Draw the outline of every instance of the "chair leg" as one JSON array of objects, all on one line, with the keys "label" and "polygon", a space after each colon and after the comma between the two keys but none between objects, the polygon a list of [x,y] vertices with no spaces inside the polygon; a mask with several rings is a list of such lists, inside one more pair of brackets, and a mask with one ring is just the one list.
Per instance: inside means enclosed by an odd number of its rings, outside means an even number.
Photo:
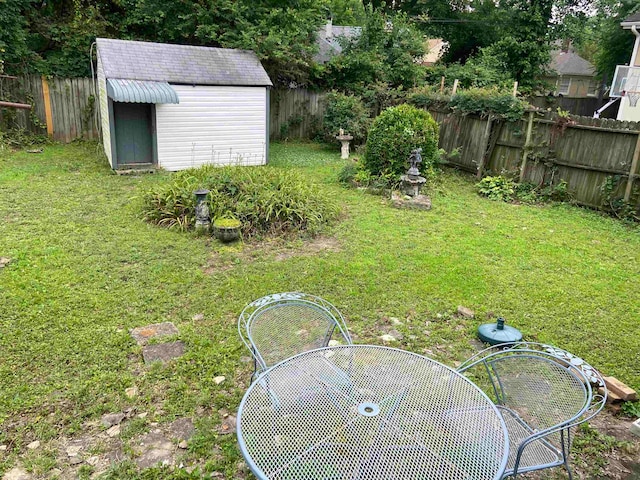
[{"label": "chair leg", "polygon": [[564,429],[560,431],[563,458],[564,466],[567,471],[569,480],[573,478],[571,469],[568,461],[570,446],[571,439],[570,438],[571,433],[569,429],[565,431]]}]

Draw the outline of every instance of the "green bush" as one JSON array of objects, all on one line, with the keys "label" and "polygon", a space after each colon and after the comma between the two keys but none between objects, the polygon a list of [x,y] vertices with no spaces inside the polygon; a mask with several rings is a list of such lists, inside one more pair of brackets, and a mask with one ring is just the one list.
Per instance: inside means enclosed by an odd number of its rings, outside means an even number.
[{"label": "green bush", "polygon": [[336,92],[332,92],[327,96],[325,113],[323,119],[323,136],[325,141],[329,143],[336,143],[335,137],[339,134],[339,130],[342,128],[344,132],[353,136],[355,145],[363,143],[366,138],[367,130],[371,122],[367,110],[359,97]]},{"label": "green bush", "polygon": [[397,176],[405,173],[408,167],[407,161],[412,150],[418,147],[422,148],[422,160],[421,171],[428,175],[438,159],[438,124],[429,113],[407,104],[386,109],[382,114],[375,119],[369,131],[364,158],[364,165],[374,176],[385,175],[392,175]]},{"label": "green bush", "polygon": [[236,218],[242,222],[242,233],[245,238],[267,234],[282,234],[293,232],[316,233],[338,216],[339,208],[329,195],[297,172],[265,167],[218,167],[209,165],[194,169],[185,170],[174,175],[169,183],[155,187],[143,194],[143,215],[145,219],[157,225],[185,230],[195,227],[195,190],[205,188],[211,191],[208,197],[211,218],[227,217]]},{"label": "green bush", "polygon": [[514,181],[504,176],[500,175],[501,176],[489,176],[485,177],[476,185],[480,194],[493,200],[506,201],[511,201],[514,197],[516,185]]},{"label": "green bush", "polygon": [[461,91],[452,97],[449,106],[455,111],[465,114],[477,114],[481,116],[487,116],[491,114],[497,117],[512,121],[521,120],[529,104],[521,99],[512,96],[512,94],[501,92],[496,89],[472,88],[472,89]]}]

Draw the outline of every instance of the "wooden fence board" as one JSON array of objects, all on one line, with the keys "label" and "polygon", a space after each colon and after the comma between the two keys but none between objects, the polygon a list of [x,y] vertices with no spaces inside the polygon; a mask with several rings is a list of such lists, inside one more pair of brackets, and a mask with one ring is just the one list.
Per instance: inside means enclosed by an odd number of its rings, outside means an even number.
[{"label": "wooden fence board", "polygon": [[[620,122],[609,119],[575,118],[576,124],[561,129],[551,115],[545,113],[544,118],[535,120],[532,135],[532,147],[522,180],[540,185],[550,183],[557,184],[562,180],[566,181],[575,201],[581,204],[597,208],[602,208],[604,199],[601,187],[608,177],[620,178],[613,193],[613,197],[621,197],[625,194],[628,176],[637,174],[640,169],[640,162],[632,165],[640,128],[640,124],[632,122]],[[479,152],[479,140],[488,120],[472,116],[461,117],[448,112],[432,111],[432,115],[440,124],[440,137],[439,146],[449,152],[457,147],[462,148],[462,154],[451,162],[464,170],[475,171],[477,158],[472,152]],[[505,123],[485,166],[486,174],[515,173],[520,168],[524,146],[526,121]],[[640,208],[640,199],[637,195],[632,201]],[[638,178],[634,177],[633,187],[638,188]],[[630,172],[633,167],[636,171]]]}]

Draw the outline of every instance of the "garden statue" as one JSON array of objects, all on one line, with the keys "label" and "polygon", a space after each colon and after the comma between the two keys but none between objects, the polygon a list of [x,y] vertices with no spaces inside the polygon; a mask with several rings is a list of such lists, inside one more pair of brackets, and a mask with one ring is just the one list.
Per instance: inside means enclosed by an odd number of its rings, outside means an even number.
[{"label": "garden statue", "polygon": [[335,138],[341,142],[341,159],[345,160],[349,158],[349,145],[351,140],[353,140],[353,136],[346,134],[343,129],[339,129],[339,135]]},{"label": "garden statue", "polygon": [[196,199],[195,215],[196,219],[195,226],[197,231],[204,232],[208,232],[210,228],[210,214],[209,207],[206,201],[206,198],[210,191],[205,189],[201,189],[194,192]]},{"label": "garden statue", "polygon": [[420,196],[420,190],[426,182],[426,178],[421,176],[418,167],[422,162],[421,151],[422,153],[422,148],[417,148],[413,150],[409,156],[408,162],[410,167],[405,175],[401,175],[401,189],[404,194],[415,199]]},{"label": "garden statue", "polygon": [[412,151],[409,157],[409,163],[410,167],[406,174],[411,177],[419,177],[420,173],[418,167],[422,162],[421,153],[423,148],[419,148],[412,150]]}]

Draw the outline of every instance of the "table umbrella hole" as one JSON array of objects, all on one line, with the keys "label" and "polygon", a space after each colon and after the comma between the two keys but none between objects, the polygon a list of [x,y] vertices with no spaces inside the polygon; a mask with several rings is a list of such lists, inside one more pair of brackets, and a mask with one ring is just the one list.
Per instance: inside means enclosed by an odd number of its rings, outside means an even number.
[{"label": "table umbrella hole", "polygon": [[357,409],[359,413],[363,416],[370,417],[376,416],[380,413],[380,409],[377,404],[365,402],[360,404]]}]

